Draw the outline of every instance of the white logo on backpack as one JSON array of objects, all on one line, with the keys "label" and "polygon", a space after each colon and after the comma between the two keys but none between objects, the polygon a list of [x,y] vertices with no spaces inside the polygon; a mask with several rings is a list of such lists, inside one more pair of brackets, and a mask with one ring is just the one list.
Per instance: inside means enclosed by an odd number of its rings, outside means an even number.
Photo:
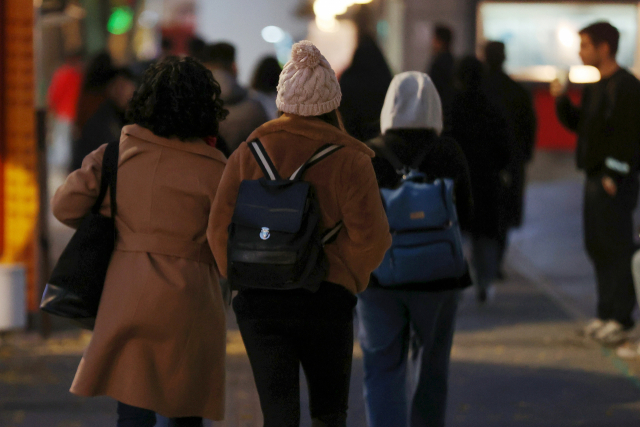
[{"label": "white logo on backpack", "polygon": [[266,240],[270,238],[270,232],[269,228],[265,227],[261,228],[260,237],[262,240]]}]

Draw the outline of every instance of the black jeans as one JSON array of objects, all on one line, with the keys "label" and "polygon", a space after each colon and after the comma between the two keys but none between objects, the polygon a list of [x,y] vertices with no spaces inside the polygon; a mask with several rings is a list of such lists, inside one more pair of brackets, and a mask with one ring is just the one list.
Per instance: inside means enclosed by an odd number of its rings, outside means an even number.
[{"label": "black jeans", "polygon": [[[117,427],[152,427],[156,425],[156,415],[154,411],[140,408],[118,402],[117,410],[118,418]],[[171,418],[170,427],[203,427],[203,421],[201,417],[184,417],[182,418]]]},{"label": "black jeans", "polygon": [[310,408],[313,426],[346,427],[353,346],[353,308],[358,300],[351,293],[339,285],[324,283],[315,294],[303,290],[285,291],[240,291],[233,302],[240,330],[252,368],[264,418],[264,427],[298,427],[300,422],[300,365],[303,369],[308,383]]},{"label": "black jeans", "polygon": [[586,249],[594,265],[597,279],[598,300],[597,315],[602,320],[616,320],[626,328],[632,327],[634,323],[631,315],[636,301],[631,266],[631,261],[635,248],[633,240],[633,211],[637,202],[638,192],[638,179],[634,176],[620,182],[616,196],[612,197],[604,191],[601,181],[601,175],[587,178],[585,186],[584,209],[584,232]]}]

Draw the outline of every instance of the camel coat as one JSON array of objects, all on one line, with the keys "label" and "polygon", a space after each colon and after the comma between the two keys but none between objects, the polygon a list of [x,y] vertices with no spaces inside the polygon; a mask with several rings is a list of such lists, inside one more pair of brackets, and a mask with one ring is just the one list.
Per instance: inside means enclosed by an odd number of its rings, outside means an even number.
[{"label": "camel coat", "polygon": [[[336,240],[324,247],[329,263],[329,270],[326,280],[343,286],[356,295],[368,286],[370,273],[379,265],[391,243],[388,221],[383,206],[371,160],[374,154],[366,145],[333,126],[317,118],[285,114],[279,118],[263,124],[251,134],[247,141],[259,138],[281,176],[288,177],[324,144],[335,144],[345,146],[308,169],[303,178],[314,185],[321,210],[323,228],[331,228],[342,219],[344,226]],[[257,180],[264,175],[245,141],[230,157],[214,203],[208,236],[221,273],[226,276],[227,266],[227,228],[231,221],[241,180]]]},{"label": "camel coat", "polygon": [[[211,208],[226,161],[222,153],[201,141],[187,142],[159,137],[139,125],[125,126],[121,133],[118,176],[116,225],[118,237],[109,268],[92,338],[81,361],[71,388],[72,393],[83,396],[107,395],[123,403],[155,411],[167,417],[199,416],[220,421],[224,415],[225,354],[226,348],[225,316],[217,269],[206,237]],[[54,216],[69,227],[77,227],[97,198],[100,186],[101,166],[106,144],[84,158],[81,169],[72,172],[51,200]],[[108,194],[100,212],[110,216]]]}]

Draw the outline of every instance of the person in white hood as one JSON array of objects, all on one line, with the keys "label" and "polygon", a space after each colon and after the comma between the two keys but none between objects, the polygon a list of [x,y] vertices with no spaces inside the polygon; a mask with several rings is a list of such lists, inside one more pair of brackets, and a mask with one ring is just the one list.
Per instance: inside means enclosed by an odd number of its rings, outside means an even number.
[{"label": "person in white hood", "polygon": [[[444,426],[447,391],[449,359],[460,290],[470,285],[471,281],[468,271],[462,276],[424,283],[409,283],[385,289],[372,275],[368,289],[358,295],[359,338],[364,357],[366,413],[369,427],[412,426]],[[401,179],[385,156],[385,150],[391,150],[403,164],[412,165],[417,158],[423,157],[418,169],[430,178],[450,178],[454,180],[457,210],[461,226],[465,229],[471,222],[473,204],[466,159],[461,149],[454,140],[440,136],[443,126],[442,105],[437,90],[428,75],[418,72],[405,72],[394,77],[388,90],[381,115],[381,136],[366,143],[377,152],[373,164],[380,187],[395,188]],[[408,351],[410,344],[413,348],[411,362],[414,366],[410,397],[406,392]]]}]

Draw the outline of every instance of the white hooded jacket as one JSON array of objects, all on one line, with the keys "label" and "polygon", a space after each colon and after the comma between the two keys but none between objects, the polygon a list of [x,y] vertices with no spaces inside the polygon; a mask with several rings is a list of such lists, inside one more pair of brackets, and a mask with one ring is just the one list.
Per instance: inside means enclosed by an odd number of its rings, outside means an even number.
[{"label": "white hooded jacket", "polygon": [[439,136],[443,128],[443,113],[441,100],[436,88],[429,76],[424,73],[411,71],[399,74],[394,77],[387,92],[381,114],[381,134],[385,134],[388,129],[433,129]]}]

